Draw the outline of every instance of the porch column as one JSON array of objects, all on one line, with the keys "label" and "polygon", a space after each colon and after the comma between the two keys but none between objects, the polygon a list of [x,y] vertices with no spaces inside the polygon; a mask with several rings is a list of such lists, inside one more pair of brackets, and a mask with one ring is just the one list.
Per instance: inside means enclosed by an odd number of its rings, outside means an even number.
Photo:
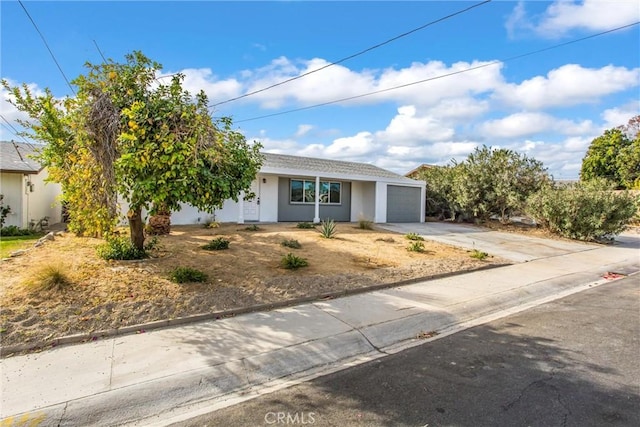
[{"label": "porch column", "polygon": [[315,192],[315,211],[313,223],[318,223],[320,222],[319,211],[320,193],[319,195],[320,189],[320,177],[316,175]]},{"label": "porch column", "polygon": [[239,195],[238,206],[238,224],[244,224],[244,202],[245,192],[241,191]]}]

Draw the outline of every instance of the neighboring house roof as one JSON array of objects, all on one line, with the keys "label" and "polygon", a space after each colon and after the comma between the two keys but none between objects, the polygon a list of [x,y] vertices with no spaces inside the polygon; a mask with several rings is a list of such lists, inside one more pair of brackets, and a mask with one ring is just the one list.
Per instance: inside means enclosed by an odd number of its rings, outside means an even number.
[{"label": "neighboring house roof", "polygon": [[379,181],[387,181],[411,184],[419,184],[418,182],[395,173],[370,164],[335,160],[304,157],[280,154],[268,153],[262,153],[264,160],[261,170],[264,173],[274,173],[298,175],[304,174],[304,172],[316,172],[323,177],[330,178],[357,179]]},{"label": "neighboring house roof", "polygon": [[28,174],[37,174],[43,167],[36,161],[29,157],[37,152],[37,145],[23,143],[11,141],[0,141],[0,172],[8,172]]},{"label": "neighboring house roof", "polygon": [[432,168],[437,167],[437,165],[423,164],[421,164],[421,165],[417,167],[405,174],[406,177],[412,178],[414,177],[424,170]]}]

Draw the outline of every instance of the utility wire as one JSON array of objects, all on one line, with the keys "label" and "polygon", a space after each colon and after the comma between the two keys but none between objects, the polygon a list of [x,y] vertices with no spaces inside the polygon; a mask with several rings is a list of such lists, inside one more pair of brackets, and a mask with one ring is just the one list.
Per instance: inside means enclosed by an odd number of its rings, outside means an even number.
[{"label": "utility wire", "polygon": [[45,38],[35,22],[29,13],[21,0],[18,0],[18,2],[35,28],[44,43],[52,58],[67,84],[71,90],[74,95],[76,95],[76,93],[72,86],[70,82],[63,71],[60,65],[48,44]]},{"label": "utility wire", "polygon": [[35,148],[32,143],[27,140],[24,136],[21,136],[19,131],[2,115],[0,113],[0,117],[7,125],[0,123],[0,124],[8,130],[17,137],[20,138],[28,145],[32,148],[35,149]]},{"label": "utility wire", "polygon": [[305,110],[361,98],[407,87],[460,74],[494,65],[511,61],[569,45],[617,31],[640,24],[640,20],[633,23],[587,36],[577,39],[536,50],[499,60],[495,60],[484,64],[429,78],[401,85],[353,96],[330,101],[290,110],[239,120],[234,123],[239,123],[272,117]]},{"label": "utility wire", "polygon": [[358,52],[318,68],[299,75],[274,84],[224,101],[209,105],[209,107],[214,107],[234,101],[263,92],[270,89],[287,83],[317,72],[346,61],[378,48],[430,26],[461,14],[488,3],[493,0],[486,0],[438,19],[430,22],[375,45]]},{"label": "utility wire", "polygon": [[93,42],[100,55],[105,63],[107,62],[107,61],[103,53],[97,43],[95,39],[93,39]]}]

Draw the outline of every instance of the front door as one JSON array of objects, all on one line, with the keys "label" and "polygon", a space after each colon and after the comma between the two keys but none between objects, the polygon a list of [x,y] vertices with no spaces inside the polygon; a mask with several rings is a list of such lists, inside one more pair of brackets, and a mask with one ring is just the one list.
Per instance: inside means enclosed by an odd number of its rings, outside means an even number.
[{"label": "front door", "polygon": [[251,192],[255,193],[255,197],[250,200],[244,200],[244,211],[243,215],[245,221],[259,221],[259,207],[260,201],[259,180],[254,180],[251,185]]}]

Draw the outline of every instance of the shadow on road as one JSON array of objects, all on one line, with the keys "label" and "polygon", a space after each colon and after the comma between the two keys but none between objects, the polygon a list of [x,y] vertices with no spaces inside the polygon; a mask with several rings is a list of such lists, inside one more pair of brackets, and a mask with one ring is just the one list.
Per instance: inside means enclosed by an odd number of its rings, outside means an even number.
[{"label": "shadow on road", "polygon": [[207,425],[273,425],[273,414],[287,414],[300,420],[303,415],[316,426],[427,426],[450,425],[467,426],[640,425],[640,389],[640,371],[636,359],[640,349],[640,328],[638,287],[633,278],[602,286],[487,325],[479,326],[409,350],[203,416],[179,425],[188,426]]}]

